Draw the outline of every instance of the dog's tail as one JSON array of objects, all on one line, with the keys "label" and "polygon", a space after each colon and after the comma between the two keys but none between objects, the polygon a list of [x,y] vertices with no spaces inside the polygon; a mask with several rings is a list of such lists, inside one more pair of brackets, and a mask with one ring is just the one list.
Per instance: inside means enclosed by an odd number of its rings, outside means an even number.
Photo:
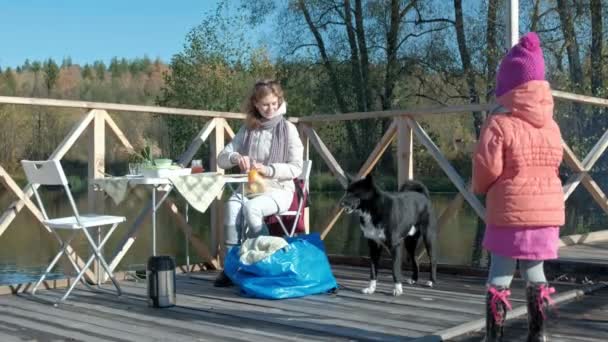
[{"label": "dog's tail", "polygon": [[407,191],[411,191],[418,192],[424,195],[428,198],[430,199],[430,194],[428,189],[425,185],[420,182],[412,180],[406,180],[399,190],[401,192]]}]

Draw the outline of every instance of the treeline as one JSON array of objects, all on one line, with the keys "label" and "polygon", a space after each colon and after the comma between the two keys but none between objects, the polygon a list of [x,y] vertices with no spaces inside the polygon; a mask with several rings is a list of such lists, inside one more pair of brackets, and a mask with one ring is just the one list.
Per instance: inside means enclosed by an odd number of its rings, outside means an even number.
[{"label": "treeline", "polygon": [[[302,116],[317,113],[339,113],[472,103],[492,102],[497,66],[505,51],[504,0],[471,1],[357,0],[322,1],[302,0],[266,0],[268,1],[221,2],[216,11],[206,14],[185,38],[184,48],[165,64],[147,59],[128,60],[116,58],[106,65],[101,62],[78,66],[66,59],[59,64],[53,61],[28,61],[16,69],[3,68],[0,77],[0,95],[70,99],[139,104],[148,104],[222,111],[239,111],[251,85],[257,78],[276,77],[285,86],[289,115]],[[555,89],[603,97],[606,91],[605,44],[607,37],[604,29],[608,6],[598,0],[520,0],[520,31],[539,31],[545,52],[547,77]],[[8,142],[0,148],[0,165],[16,165],[18,158],[48,155],[67,133],[79,111],[17,106],[0,106],[1,140]],[[347,172],[355,173],[390,124],[389,120],[373,119],[314,126]],[[141,120],[142,115],[118,114],[115,118],[131,138],[151,138],[164,154],[176,159],[206,120],[165,116]],[[470,153],[485,113],[468,113],[454,116],[434,116],[420,120],[437,144],[465,177],[469,175]],[[558,101],[556,115],[566,140],[581,158],[608,128],[608,119],[604,110]],[[415,173],[421,177],[444,177],[443,173],[422,146],[415,144]],[[386,174],[395,174],[394,146],[381,163],[379,171]],[[608,163],[603,157],[592,171],[603,187]],[[325,171],[323,162],[313,153],[315,170]],[[86,155],[86,150],[68,157],[78,159]],[[230,122],[236,130],[239,123]],[[564,177],[571,172],[564,168]]]},{"label": "treeline", "polygon": [[[169,71],[168,66],[160,61],[145,57],[128,60],[123,58],[113,58],[107,66],[102,60],[83,65],[73,64],[69,57],[59,63],[50,58],[44,61],[26,61],[19,67],[0,69],[0,95],[12,96],[136,104],[154,105],[164,83],[163,75]],[[18,161],[24,158],[47,158],[63,139],[81,115],[83,110],[59,108],[7,105],[0,105],[0,141],[0,164],[11,171],[19,168]],[[160,129],[150,120],[139,120],[135,116],[119,115],[114,117],[120,127],[131,135],[152,135],[153,131]],[[86,143],[76,145],[68,154],[67,159],[86,161]],[[112,161],[112,147],[109,156]]]}]

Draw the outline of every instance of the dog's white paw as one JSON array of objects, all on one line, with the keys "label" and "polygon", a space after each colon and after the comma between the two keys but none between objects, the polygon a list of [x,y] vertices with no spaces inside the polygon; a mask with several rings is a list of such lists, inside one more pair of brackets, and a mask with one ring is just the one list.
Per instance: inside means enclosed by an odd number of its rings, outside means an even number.
[{"label": "dog's white paw", "polygon": [[376,280],[371,280],[368,287],[361,290],[362,293],[365,294],[372,294],[375,292],[376,288]]},{"label": "dog's white paw", "polygon": [[408,285],[412,285],[416,284],[416,281],[410,278],[411,279],[407,279],[406,282]]},{"label": "dog's white paw", "polygon": [[403,294],[403,290],[402,285],[401,283],[395,283],[394,286],[393,292],[393,296],[399,296]]},{"label": "dog's white paw", "polygon": [[425,282],[421,285],[432,288],[433,286],[434,288],[434,284],[432,280],[431,282],[430,280]]}]

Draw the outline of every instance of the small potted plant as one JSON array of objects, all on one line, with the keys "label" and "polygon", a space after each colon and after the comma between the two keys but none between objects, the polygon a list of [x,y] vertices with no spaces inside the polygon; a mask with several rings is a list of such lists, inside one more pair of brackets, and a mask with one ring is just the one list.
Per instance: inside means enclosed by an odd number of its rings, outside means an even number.
[{"label": "small potted plant", "polygon": [[154,157],[160,155],[161,150],[154,141],[147,139],[141,138],[133,145],[133,149],[122,148],[121,151],[126,154],[127,161],[129,165],[129,175],[140,175],[144,168],[150,168],[154,166]]}]

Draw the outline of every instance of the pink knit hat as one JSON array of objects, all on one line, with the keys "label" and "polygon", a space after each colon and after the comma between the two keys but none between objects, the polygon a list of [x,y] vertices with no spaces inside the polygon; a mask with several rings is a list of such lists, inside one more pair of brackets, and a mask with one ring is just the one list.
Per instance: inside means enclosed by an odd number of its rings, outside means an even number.
[{"label": "pink knit hat", "polygon": [[535,32],[530,32],[521,38],[518,44],[512,47],[506,56],[502,60],[498,70],[495,96],[499,97],[519,86],[529,81],[536,80],[545,80],[545,65],[539,37]]}]

